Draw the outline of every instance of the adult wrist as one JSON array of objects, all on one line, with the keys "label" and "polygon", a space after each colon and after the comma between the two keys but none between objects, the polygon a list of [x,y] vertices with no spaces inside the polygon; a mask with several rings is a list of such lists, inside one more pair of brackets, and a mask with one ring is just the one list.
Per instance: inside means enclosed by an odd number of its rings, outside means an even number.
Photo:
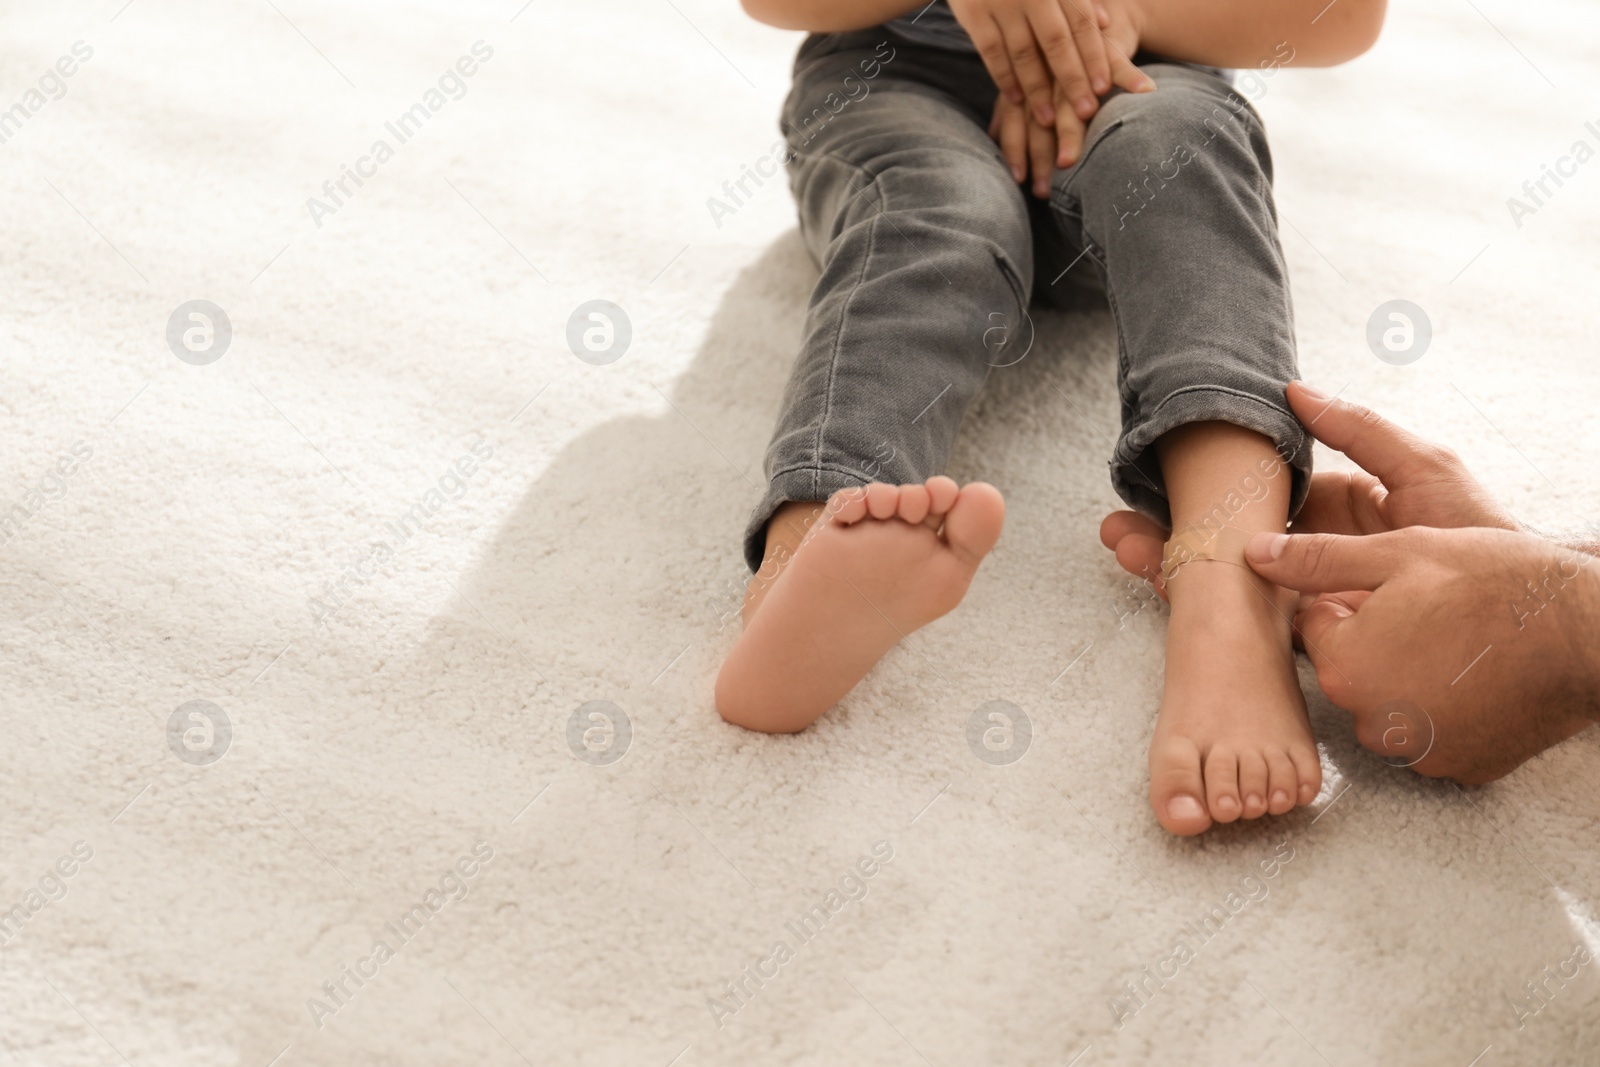
[{"label": "adult wrist", "polygon": [[1600,560],[1588,554],[1582,546],[1564,545],[1562,551],[1560,566],[1570,572],[1575,567],[1577,572],[1571,586],[1575,609],[1570,616],[1571,626],[1566,635],[1571,666],[1568,672],[1578,712],[1590,719],[1600,723]]},{"label": "adult wrist", "polygon": [[1600,524],[1591,524],[1578,533],[1557,534],[1546,531],[1520,520],[1511,520],[1511,525],[1506,528],[1532,536],[1549,543],[1560,549],[1572,550],[1592,556],[1600,557]]}]

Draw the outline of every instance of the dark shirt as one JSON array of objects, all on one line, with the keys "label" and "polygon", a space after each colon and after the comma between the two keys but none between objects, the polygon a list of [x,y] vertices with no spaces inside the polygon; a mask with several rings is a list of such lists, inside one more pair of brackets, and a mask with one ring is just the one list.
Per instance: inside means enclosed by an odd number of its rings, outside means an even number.
[{"label": "dark shirt", "polygon": [[887,26],[901,36],[916,43],[956,51],[975,53],[976,49],[968,34],[956,19],[946,0],[936,0],[920,10],[890,21]]}]

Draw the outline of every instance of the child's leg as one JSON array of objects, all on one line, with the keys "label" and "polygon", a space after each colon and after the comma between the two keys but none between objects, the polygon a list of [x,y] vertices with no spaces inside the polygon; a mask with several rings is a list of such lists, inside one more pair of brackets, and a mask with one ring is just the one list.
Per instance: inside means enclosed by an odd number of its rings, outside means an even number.
[{"label": "child's leg", "polygon": [[[1198,833],[1212,823],[1283,813],[1314,798],[1320,781],[1319,763],[1293,661],[1289,627],[1298,597],[1272,585],[1244,566],[1239,541],[1214,540],[1225,560],[1193,560],[1180,566],[1166,584],[1170,605],[1164,691],[1159,719],[1150,750],[1150,800],[1161,824],[1175,833]],[[1155,444],[1169,496],[1174,530],[1231,526],[1247,533],[1284,530],[1291,498],[1289,477],[1262,478],[1262,471],[1280,464],[1273,443],[1260,434],[1223,422],[1202,422],[1170,431]]]},{"label": "child's leg", "polygon": [[729,722],[768,732],[793,732],[804,728],[835,704],[902,638],[957,606],[982,560],[998,538],[1005,511],[998,491],[984,482],[960,488],[951,479],[939,475],[924,484],[893,485],[877,483],[836,493],[766,591],[754,593],[745,611],[745,628],[719,675],[715,691],[718,709]]},{"label": "child's leg", "polygon": [[[1031,282],[1032,254],[1027,208],[984,128],[995,91],[977,57],[917,48],[866,33],[807,41],[784,116],[794,159],[789,169],[804,236],[822,269],[767,460],[769,487],[747,530],[746,556],[755,572],[744,612],[745,628],[716,681],[717,709],[729,720],[757,730],[801,730],[833,705],[903,636],[955,607],[999,533],[1004,508],[994,488],[939,478],[963,414],[988,374],[997,323],[1018,328]],[[831,497],[836,514],[815,518]]]},{"label": "child's leg", "polygon": [[[1280,530],[1304,497],[1310,470],[1310,442],[1284,400],[1283,386],[1297,375],[1290,298],[1270,190],[1271,160],[1256,112],[1220,78],[1191,68],[1157,63],[1143,68],[1159,85],[1155,93],[1113,95],[1091,122],[1085,153],[1077,166],[1056,176],[1051,204],[1070,251],[1097,265],[1118,323],[1123,430],[1112,461],[1113,483],[1127,502],[1176,530],[1201,519],[1249,530]],[[1239,566],[1196,560],[1173,578],[1165,695],[1150,754],[1152,804],[1162,825],[1176,833],[1198,833],[1215,822],[1281,812],[1312,799],[1320,785],[1320,768],[1292,664],[1287,616],[1276,611],[1279,595]]]}]

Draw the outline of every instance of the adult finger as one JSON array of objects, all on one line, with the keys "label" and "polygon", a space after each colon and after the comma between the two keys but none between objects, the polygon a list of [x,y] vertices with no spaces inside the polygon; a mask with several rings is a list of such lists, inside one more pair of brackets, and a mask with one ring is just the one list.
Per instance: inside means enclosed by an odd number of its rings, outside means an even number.
[{"label": "adult finger", "polygon": [[1070,28],[1092,92],[1097,96],[1106,94],[1111,88],[1107,55],[1107,44],[1096,17],[1090,6],[1091,0],[1059,0],[1060,8]]},{"label": "adult finger", "polygon": [[1165,596],[1164,583],[1160,576],[1165,542],[1168,536],[1167,530],[1147,517],[1133,511],[1121,510],[1109,514],[1103,521],[1100,528],[1100,538],[1104,546],[1113,551],[1117,562],[1129,574],[1149,581],[1160,595]]},{"label": "adult finger", "polygon": [[1339,593],[1300,593],[1296,607],[1292,630],[1293,645],[1297,649],[1304,651],[1301,626],[1307,613],[1322,600],[1330,600],[1335,601],[1354,611],[1373,594],[1369,591],[1348,591]]},{"label": "adult finger", "polygon": [[1407,552],[1403,546],[1427,532],[1415,529],[1360,537],[1330,534],[1278,534],[1258,533],[1250,539],[1245,551],[1246,561],[1257,573],[1278,585],[1303,592],[1338,592],[1350,590],[1374,590],[1397,572],[1418,548],[1414,545]]},{"label": "adult finger", "polygon": [[1302,382],[1289,383],[1286,396],[1294,412],[1317,440],[1342,453],[1392,488],[1418,477],[1463,471],[1463,464],[1453,452],[1420,437],[1360,405],[1327,396]]},{"label": "adult finger", "polygon": [[1350,535],[1374,534],[1390,529],[1382,516],[1381,505],[1387,492],[1376,478],[1364,472],[1317,472],[1312,476],[1306,500],[1290,527],[1292,533],[1328,533]]},{"label": "adult finger", "polygon": [[1004,38],[999,25],[992,19],[979,19],[971,26],[962,25],[967,31],[988,73],[1001,92],[1014,103],[1022,103],[1025,98],[1011,65]]},{"label": "adult finger", "polygon": [[1319,686],[1332,702],[1348,710],[1356,690],[1355,679],[1360,669],[1349,654],[1352,644],[1347,638],[1358,617],[1357,610],[1338,597],[1326,596],[1319,598],[1295,619],[1295,633],[1316,671]]},{"label": "adult finger", "polygon": [[1019,11],[1013,14],[997,16],[1011,68],[1026,98],[1029,113],[1035,120],[1046,126],[1055,120],[1051,74],[1040,54],[1033,30],[1025,16]]},{"label": "adult finger", "polygon": [[1119,565],[1132,576],[1149,581],[1161,598],[1166,599],[1165,581],[1161,576],[1161,568],[1164,550],[1164,542],[1146,535],[1134,533],[1124,538],[1115,548],[1115,556]]},{"label": "adult finger", "polygon": [[1114,550],[1122,539],[1130,534],[1140,534],[1151,537],[1159,541],[1166,541],[1168,534],[1167,529],[1146,516],[1130,510],[1119,510],[1108,514],[1101,524],[1099,534],[1102,543],[1106,548]]},{"label": "adult finger", "polygon": [[1320,624],[1313,618],[1313,608],[1318,612],[1331,612],[1335,620],[1355,613],[1374,594],[1369,591],[1348,591],[1337,593],[1303,594],[1301,603],[1296,612],[1294,627],[1297,632],[1302,632],[1305,627],[1311,627],[1315,632]]}]

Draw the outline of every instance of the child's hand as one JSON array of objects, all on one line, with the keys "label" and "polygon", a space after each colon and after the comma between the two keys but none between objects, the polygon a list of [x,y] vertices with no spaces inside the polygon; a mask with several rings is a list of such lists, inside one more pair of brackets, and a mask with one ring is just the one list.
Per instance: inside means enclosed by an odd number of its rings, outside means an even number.
[{"label": "child's hand", "polygon": [[[1050,184],[1057,153],[1057,128],[1032,121],[1024,103],[1013,101],[1002,93],[997,98],[994,112],[989,128],[989,135],[997,142],[1015,180],[1021,185],[1032,175],[1032,193],[1043,200],[1049,196]],[[1069,110],[1057,114],[1058,121],[1067,120],[1076,125],[1080,145],[1083,126]]]},{"label": "child's hand", "polygon": [[[1079,161],[1087,123],[1069,101],[1070,89],[1058,80],[1049,85],[1056,102],[1051,122],[1039,123],[1025,103],[1002,92],[998,97],[989,129],[990,136],[997,142],[1018,183],[1024,183],[1031,173],[1033,194],[1042,199],[1048,197],[1052,167],[1065,169]],[[1137,27],[1133,24],[1130,8],[1120,0],[1111,0],[1112,10],[1101,3],[1095,3],[1097,24],[1105,34],[1110,67],[1117,85],[1133,93],[1155,91],[1156,83],[1131,63],[1130,57],[1137,49]]]},{"label": "child's hand", "polygon": [[[1102,33],[1107,55],[1109,74],[1112,84],[1131,92],[1151,91],[1155,88],[1154,83],[1133,65],[1132,58],[1139,50],[1143,23],[1139,8],[1132,0],[1092,0],[1098,27]],[[1062,2],[1091,2],[1091,0],[1062,0]]]},{"label": "child's hand", "polygon": [[[1131,57],[1137,50],[1137,30],[1130,18],[1131,7],[1121,0],[1109,0],[1115,10],[1109,11],[1103,3],[1095,3],[1098,24],[1104,32],[1112,78],[1115,85],[1130,92],[1144,93],[1156,90],[1154,81],[1132,64]],[[1088,117],[1079,118],[1081,112],[1067,103],[1070,88],[1057,81],[1053,88],[1056,98],[1055,120],[1056,166],[1063,169],[1075,165],[1081,153]]]},{"label": "child's hand", "polygon": [[[1097,97],[1109,92],[1114,84],[1130,91],[1146,91],[1148,80],[1133,67],[1129,58],[1137,44],[1137,32],[1127,0],[1112,0],[1116,10],[1110,13],[1094,0],[950,0],[951,10],[973,41],[1001,93],[1014,104],[1026,104],[1033,119],[1041,126],[1057,125],[1063,109],[1086,122],[1098,108]],[[1107,27],[1121,40],[1107,44]]]}]

